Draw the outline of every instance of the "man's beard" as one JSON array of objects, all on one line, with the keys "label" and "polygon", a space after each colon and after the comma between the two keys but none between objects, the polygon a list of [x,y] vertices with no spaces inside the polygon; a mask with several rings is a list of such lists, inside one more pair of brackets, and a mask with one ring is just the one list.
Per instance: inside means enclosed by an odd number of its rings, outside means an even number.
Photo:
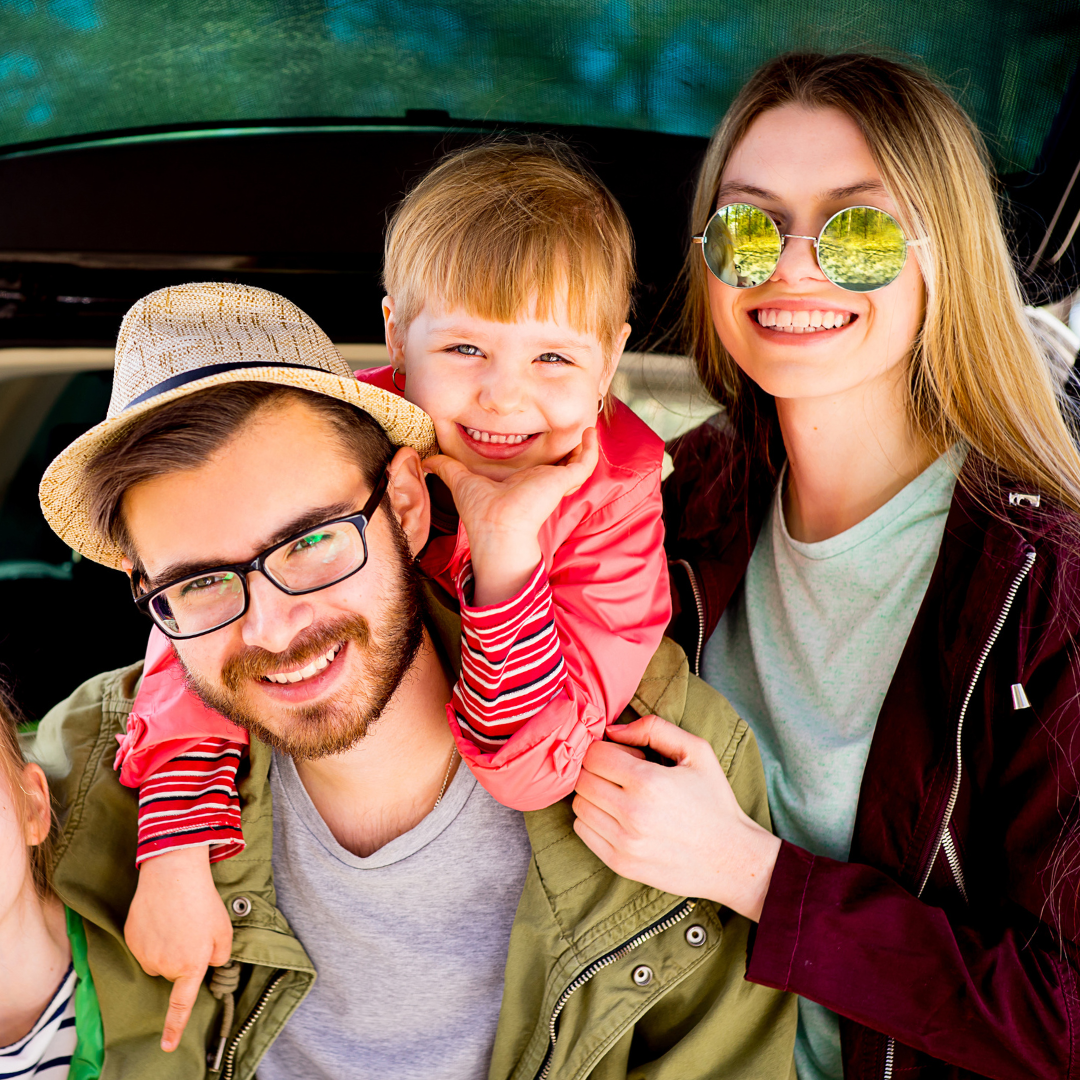
[{"label": "man's beard", "polygon": [[[365,617],[352,615],[305,630],[295,638],[286,651],[276,654],[251,646],[229,658],[221,669],[221,688],[208,685],[185,666],[187,685],[203,702],[278,751],[298,760],[310,760],[347,751],[364,738],[396,691],[414,661],[423,638],[416,570],[401,528],[394,529],[395,559],[386,561],[396,567],[395,580],[384,601],[385,618],[374,633]],[[243,697],[243,686],[273,672],[300,670],[340,641],[349,643],[341,659],[355,652],[361,659],[363,685],[352,685],[317,703],[286,708],[281,731],[273,731],[260,721]]]}]

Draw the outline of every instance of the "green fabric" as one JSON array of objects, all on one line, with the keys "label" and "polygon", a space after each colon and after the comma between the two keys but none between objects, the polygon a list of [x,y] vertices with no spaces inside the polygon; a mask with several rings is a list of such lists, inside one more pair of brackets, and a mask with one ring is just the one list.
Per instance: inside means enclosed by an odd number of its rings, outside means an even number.
[{"label": "green fabric", "polygon": [[74,991],[77,1044],[70,1065],[68,1080],[97,1080],[101,1072],[104,1050],[104,1040],[100,1010],[88,961],[85,929],[81,917],[69,908],[65,908],[67,931],[71,949],[73,966],[78,980]]},{"label": "green fabric", "polygon": [[1080,52],[1075,0],[960,0],[946,5],[919,0],[883,0],[854,10],[847,0],[772,0],[767,4],[722,0],[555,0],[539,5],[530,0],[55,0],[5,0],[0,6],[0,146],[142,126],[326,118],[403,118],[407,109],[446,110],[453,118],[605,126],[708,136],[750,71],[772,56],[792,48],[869,49],[915,56],[954,88],[986,134],[1001,172],[1030,168],[1050,127]]},{"label": "green fabric", "polygon": [[[550,1077],[652,1080],[794,1078],[795,997],[744,981],[749,922],[714,904],[699,901],[688,917],[603,969],[571,997],[562,1013]],[[54,871],[55,890],[85,922],[89,963],[99,998],[105,1037],[102,1080],[147,1076],[167,1080],[204,1076],[207,1048],[215,1044],[221,1008],[204,986],[178,1051],[166,1056],[158,1047],[170,985],[146,976],[123,944],[122,925],[134,890],[137,793],[122,787],[111,768],[116,742],[136,692],[141,664],[91,679],[45,717],[26,749],[49,775],[62,828]],[[525,816],[534,854],[511,938],[502,1011],[493,1053],[489,1080],[533,1080],[547,1051],[548,1022],[557,997],[589,964],[632,939],[686,900],[616,877],[574,835],[568,801]],[[251,745],[249,771],[239,779],[245,852],[213,866],[216,884],[231,914],[231,900],[243,895],[252,903],[249,915],[234,917],[234,957],[246,965],[232,1036],[243,1026],[233,1076],[249,1080],[261,1056],[315,979],[311,964],[274,904],[269,749],[257,740]],[[625,719],[653,711],[710,740],[742,805],[758,821],[769,824],[763,773],[752,734],[721,697],[690,674],[683,651],[666,639],[652,661]],[[438,603],[430,590],[427,618],[445,662],[460,657],[460,625],[456,615]],[[277,971],[284,973],[256,1022],[244,1025]],[[629,974],[643,963],[655,973],[648,987],[636,986]],[[706,942],[695,948],[684,936],[689,925],[705,928]]]},{"label": "green fabric", "polygon": [[[179,1049],[166,1055],[159,1044],[171,986],[165,979],[147,977],[123,943],[123,926],[136,883],[137,792],[121,785],[112,767],[118,736],[124,729],[141,673],[141,663],[92,678],[46,715],[35,736],[24,736],[24,749],[47,773],[56,805],[60,835],[54,855],[53,882],[55,891],[68,906],[82,916],[87,940],[87,957],[100,1008],[104,1035],[103,1080],[152,1077],[156,1080],[184,1080],[205,1075],[207,1048],[217,1045],[222,1006],[203,986]],[[275,906],[270,860],[272,819],[268,776],[270,750],[256,742],[247,773],[239,778],[243,829],[249,845],[242,854],[213,866],[215,881],[232,917],[234,930],[233,957],[245,964],[230,1043],[271,983],[275,984],[257,1022],[237,1042],[232,1080],[249,1080],[263,1052],[312,984],[315,970]],[[250,901],[250,911],[242,917],[232,911],[231,902],[242,895]]]}]

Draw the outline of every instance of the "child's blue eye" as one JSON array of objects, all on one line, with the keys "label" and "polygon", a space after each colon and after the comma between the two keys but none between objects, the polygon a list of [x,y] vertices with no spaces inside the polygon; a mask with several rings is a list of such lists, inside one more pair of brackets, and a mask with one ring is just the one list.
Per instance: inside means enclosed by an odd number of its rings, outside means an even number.
[{"label": "child's blue eye", "polygon": [[482,350],[475,346],[467,344],[459,344],[452,347],[450,351],[456,352],[468,356],[479,356],[483,355]]},{"label": "child's blue eye", "polygon": [[537,357],[536,360],[543,363],[548,364],[571,365],[573,362],[557,353],[548,352]]}]

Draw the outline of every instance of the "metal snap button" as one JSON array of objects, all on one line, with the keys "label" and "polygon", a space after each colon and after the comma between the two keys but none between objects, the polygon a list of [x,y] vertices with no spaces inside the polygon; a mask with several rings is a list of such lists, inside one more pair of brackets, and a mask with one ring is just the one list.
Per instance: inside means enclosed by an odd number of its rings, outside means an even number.
[{"label": "metal snap button", "polygon": [[242,896],[232,899],[231,908],[234,914],[240,917],[246,916],[250,913],[252,906],[251,902],[247,897]]},{"label": "metal snap button", "polygon": [[647,986],[652,982],[653,976],[653,971],[648,965],[640,965],[632,971],[632,979],[637,986],[643,987]]},{"label": "metal snap button", "polygon": [[704,945],[707,939],[707,933],[703,927],[695,924],[687,928],[685,935],[685,939],[689,945],[696,948]]}]

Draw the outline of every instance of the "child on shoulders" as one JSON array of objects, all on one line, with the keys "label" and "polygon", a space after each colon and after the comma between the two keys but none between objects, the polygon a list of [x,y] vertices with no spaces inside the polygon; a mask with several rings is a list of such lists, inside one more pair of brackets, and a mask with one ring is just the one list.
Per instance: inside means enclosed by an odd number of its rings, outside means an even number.
[{"label": "child on shoulders", "polygon": [[[585,751],[627,707],[670,619],[660,491],[663,442],[608,391],[628,335],[634,246],[628,221],[612,195],[566,146],[545,140],[485,143],[446,157],[409,192],[389,224],[385,249],[383,314],[390,365],[357,376],[405,397],[432,416],[442,453],[424,462],[433,477],[433,529],[420,566],[459,601],[462,621],[461,673],[447,710],[458,751],[486,789],[499,801],[521,811],[545,807],[573,792]],[[242,849],[235,775],[247,734],[207,708],[184,687],[182,670],[163,634],[153,631],[143,683],[116,761],[124,784],[140,787],[139,862],[188,847],[206,846],[211,863]]]}]

